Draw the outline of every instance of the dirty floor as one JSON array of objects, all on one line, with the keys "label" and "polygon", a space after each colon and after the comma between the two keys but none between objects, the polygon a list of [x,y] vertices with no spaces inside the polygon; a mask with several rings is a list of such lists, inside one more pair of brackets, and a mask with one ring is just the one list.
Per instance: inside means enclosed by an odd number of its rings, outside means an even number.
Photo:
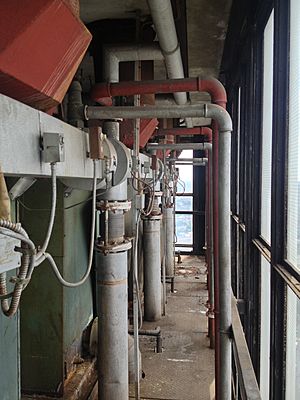
[{"label": "dirty floor", "polygon": [[[163,352],[159,354],[155,352],[155,339],[144,337],[140,337],[140,346],[143,358],[142,368],[145,373],[145,377],[141,383],[141,398],[147,400],[210,400],[212,396],[214,373],[214,352],[209,347],[209,340],[207,336],[207,321],[205,304],[207,299],[205,267],[203,258],[188,256],[182,256],[182,264],[176,264],[175,293],[168,293],[168,302],[166,308],[166,315],[159,322],[151,323],[144,322],[143,328],[150,329],[160,326],[162,331],[163,343]],[[130,399],[134,399],[134,385],[130,387]]]}]

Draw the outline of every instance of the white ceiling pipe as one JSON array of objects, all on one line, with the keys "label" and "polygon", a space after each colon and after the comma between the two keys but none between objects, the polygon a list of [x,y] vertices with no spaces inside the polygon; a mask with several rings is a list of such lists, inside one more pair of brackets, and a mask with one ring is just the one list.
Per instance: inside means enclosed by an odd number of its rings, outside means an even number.
[{"label": "white ceiling pipe", "polygon": [[164,55],[163,55],[159,45],[156,43],[150,44],[152,45],[142,44],[125,45],[115,46],[111,46],[104,48],[104,72],[103,70],[104,77],[105,82],[119,82],[119,62],[137,61],[158,60],[164,60]]},{"label": "white ceiling pipe", "polygon": [[[184,78],[184,73],[181,53],[174,20],[172,8],[170,0],[148,0],[148,4],[151,14],[155,29],[162,52],[164,56],[168,78],[173,79]],[[178,93],[174,93],[175,102],[179,105],[185,105],[187,102],[187,94],[180,92]],[[186,122],[187,127],[193,127],[192,119],[187,117]]]}]

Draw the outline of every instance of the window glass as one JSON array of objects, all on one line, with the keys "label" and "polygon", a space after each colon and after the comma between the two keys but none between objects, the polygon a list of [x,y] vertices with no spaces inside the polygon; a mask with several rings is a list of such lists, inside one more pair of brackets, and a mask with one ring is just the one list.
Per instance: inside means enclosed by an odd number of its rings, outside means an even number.
[{"label": "window glass", "polygon": [[176,224],[176,234],[177,238],[176,242],[178,245],[183,244],[193,244],[193,215],[185,214],[176,214],[175,218]]},{"label": "window glass", "polygon": [[287,260],[295,267],[300,269],[300,225],[299,221],[300,215],[299,209],[300,171],[300,162],[299,158],[300,152],[300,66],[300,0],[291,0],[290,31],[290,74],[289,97],[289,125],[288,148],[288,184],[287,219]]},{"label": "window glass", "polygon": [[272,133],[273,83],[273,37],[274,29],[273,25],[274,21],[274,12],[272,11],[264,31],[263,60],[263,108],[262,141],[262,152],[261,185],[261,234],[266,241],[270,244],[271,240],[271,166],[272,144]]},{"label": "window glass", "polygon": [[193,197],[191,196],[177,196],[176,199],[175,207],[176,211],[193,211]]},{"label": "window glass", "polygon": [[261,300],[260,298],[261,307],[260,324],[261,328],[260,333],[260,388],[262,400],[269,400],[269,387],[270,355],[270,288],[270,265],[268,261],[261,255],[261,294],[260,292]]},{"label": "window glass", "polygon": [[286,363],[286,400],[298,400],[300,397],[300,301],[290,288],[288,288],[287,307],[287,340]]},{"label": "window glass", "polygon": [[[178,165],[179,171],[179,177],[182,182],[183,182],[184,190],[185,193],[192,193],[193,191],[193,166],[191,165]],[[189,159],[193,158],[193,150],[183,150],[180,155],[178,159],[184,159],[189,158]],[[184,191],[182,187],[180,187],[180,183],[179,181],[178,187],[178,191],[180,192]]]}]

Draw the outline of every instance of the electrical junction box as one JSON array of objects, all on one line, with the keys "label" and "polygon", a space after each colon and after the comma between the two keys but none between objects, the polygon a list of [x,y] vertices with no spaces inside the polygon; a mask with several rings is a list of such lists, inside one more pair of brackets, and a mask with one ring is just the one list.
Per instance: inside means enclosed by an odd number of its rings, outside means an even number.
[{"label": "electrical junction box", "polygon": [[64,139],[63,134],[57,133],[44,132],[43,134],[42,141],[42,158],[43,162],[48,163],[64,162],[65,158]]},{"label": "electrical junction box", "polygon": [[16,246],[20,246],[20,241],[17,240],[6,236],[4,235],[0,235],[0,273],[6,272],[10,270],[15,269],[19,267],[21,263],[21,253],[17,252],[14,250]]}]

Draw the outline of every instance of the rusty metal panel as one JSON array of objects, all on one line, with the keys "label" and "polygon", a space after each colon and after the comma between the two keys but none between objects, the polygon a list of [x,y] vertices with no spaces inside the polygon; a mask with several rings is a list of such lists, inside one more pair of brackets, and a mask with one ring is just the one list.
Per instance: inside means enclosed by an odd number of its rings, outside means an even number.
[{"label": "rusty metal panel", "polygon": [[91,40],[91,34],[81,22],[73,13],[68,5],[61,0],[23,0],[21,6],[19,0],[11,0],[7,2],[0,2],[0,13],[1,17],[0,32],[0,85],[2,93],[41,110],[49,110],[61,102],[65,94]]}]

